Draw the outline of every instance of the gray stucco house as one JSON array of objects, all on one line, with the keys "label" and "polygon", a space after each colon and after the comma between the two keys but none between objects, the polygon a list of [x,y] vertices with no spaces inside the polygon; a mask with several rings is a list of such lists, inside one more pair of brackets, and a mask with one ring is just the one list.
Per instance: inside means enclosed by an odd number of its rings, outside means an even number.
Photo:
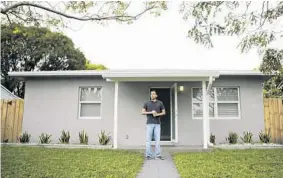
[{"label": "gray stucco house", "polygon": [[264,118],[262,84],[268,77],[259,72],[251,71],[224,71],[202,70],[116,70],[94,71],[53,71],[31,72],[10,72],[9,76],[22,78],[26,81],[24,114],[23,123],[23,131],[28,131],[32,136],[31,141],[38,142],[38,137],[42,132],[52,134],[52,141],[57,143],[63,129],[70,131],[71,136],[70,143],[79,143],[78,133],[84,129],[89,134],[89,144],[98,144],[98,135],[102,129],[111,133],[113,148],[128,147],[136,147],[145,146],[146,138],[146,117],[141,114],[143,103],[150,99],[150,90],[156,89],[159,100],[163,101],[166,109],[166,116],[162,117],[161,145],[192,146],[201,146],[206,149],[210,144],[209,139],[210,132],[216,135],[216,142],[224,142],[230,130],[241,134],[245,131],[250,131],[256,135],[255,141],[259,132],[264,130]]}]

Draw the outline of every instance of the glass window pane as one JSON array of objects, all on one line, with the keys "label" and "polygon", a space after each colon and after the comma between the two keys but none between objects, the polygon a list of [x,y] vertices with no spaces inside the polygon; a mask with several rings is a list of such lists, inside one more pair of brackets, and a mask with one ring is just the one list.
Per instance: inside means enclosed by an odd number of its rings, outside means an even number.
[{"label": "glass window pane", "polygon": [[80,113],[81,117],[100,117],[100,110],[101,104],[99,103],[81,103],[81,109]]},{"label": "glass window pane", "polygon": [[217,88],[217,97],[218,101],[238,101],[238,89],[236,88]]},{"label": "glass window pane", "polygon": [[87,87],[85,88],[81,88],[80,101],[101,101],[101,94],[102,88],[96,87]]},{"label": "glass window pane", "polygon": [[221,117],[238,117],[239,115],[238,104],[236,103],[218,103],[218,116]]},{"label": "glass window pane", "polygon": [[[193,102],[202,102],[202,88],[193,88]],[[209,93],[209,101],[214,101],[214,91],[212,87]]]},{"label": "glass window pane", "polygon": [[[202,103],[197,103],[193,104],[193,117],[203,117],[203,107]],[[209,117],[214,117],[214,105],[215,104],[211,103],[209,105]]]}]

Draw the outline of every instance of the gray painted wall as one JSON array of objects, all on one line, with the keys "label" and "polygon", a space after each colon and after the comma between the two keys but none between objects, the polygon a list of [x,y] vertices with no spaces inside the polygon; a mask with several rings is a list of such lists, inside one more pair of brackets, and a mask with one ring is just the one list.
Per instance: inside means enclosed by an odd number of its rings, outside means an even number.
[{"label": "gray painted wall", "polygon": [[[29,131],[32,135],[32,141],[38,141],[38,136],[43,132],[52,133],[53,142],[59,142],[58,139],[63,128],[71,131],[71,142],[75,143],[79,143],[78,136],[78,132],[84,129],[89,133],[90,144],[98,143],[97,135],[103,128],[113,136],[114,83],[106,82],[101,79],[86,78],[76,79],[45,79],[44,82],[38,79],[28,80],[26,84],[25,106],[23,126],[23,130]],[[229,77],[221,77],[214,82],[213,86],[233,86],[240,87],[241,119],[237,120],[226,119],[216,120],[211,120],[211,132],[215,134],[217,142],[224,142],[230,130],[240,134],[248,130],[254,133],[256,139],[258,139],[258,134],[264,127],[263,101],[261,80],[259,78]],[[140,114],[143,105],[149,98],[149,87],[170,87],[174,82],[120,82],[119,86],[118,115],[118,146],[145,146],[146,134],[145,129],[146,117]],[[191,87],[201,87],[201,82],[181,82],[177,84],[184,86],[184,92],[178,92],[179,119],[178,123],[179,127],[178,131],[179,137],[178,145],[202,145],[202,120],[192,120]],[[98,85],[103,87],[102,116],[102,120],[78,120],[78,88],[83,85]]]},{"label": "gray painted wall", "polygon": [[[98,135],[102,129],[113,134],[113,124],[114,92],[114,84],[100,79],[86,78],[74,78],[70,79],[43,79],[45,80],[38,79],[28,80],[26,83],[25,104],[23,124],[23,131],[27,130],[31,135],[31,142],[39,142],[39,135],[44,132],[45,133],[52,134],[52,143],[59,143],[58,137],[59,139],[62,129],[69,130],[71,135],[70,142],[75,143],[79,143],[79,138],[78,134],[83,128],[89,136],[89,143],[91,144],[98,143]],[[103,100],[102,105],[102,120],[79,120],[78,115],[79,87],[82,86],[103,86],[102,95]]]}]

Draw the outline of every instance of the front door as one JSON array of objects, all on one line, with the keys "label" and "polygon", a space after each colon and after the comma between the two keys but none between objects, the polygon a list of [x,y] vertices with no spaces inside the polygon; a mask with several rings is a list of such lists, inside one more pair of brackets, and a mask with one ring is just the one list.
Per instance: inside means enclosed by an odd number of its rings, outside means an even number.
[{"label": "front door", "polygon": [[[162,116],[161,121],[161,136],[160,140],[163,141],[171,141],[171,111],[170,104],[171,106],[170,95],[170,88],[150,88],[150,91],[155,90],[158,96],[158,98],[157,99],[163,102],[164,106],[165,106],[166,114],[165,116]],[[154,134],[153,137],[152,141],[154,141]]]}]

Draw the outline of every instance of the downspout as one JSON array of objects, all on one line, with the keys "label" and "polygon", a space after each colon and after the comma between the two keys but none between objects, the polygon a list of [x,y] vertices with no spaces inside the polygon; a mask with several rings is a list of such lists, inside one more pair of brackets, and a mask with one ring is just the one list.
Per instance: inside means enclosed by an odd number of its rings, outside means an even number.
[{"label": "downspout", "polygon": [[[206,97],[208,101],[207,101],[209,104],[209,95],[208,95],[211,89],[213,81],[215,81],[215,78],[211,76],[209,76],[209,81],[206,92],[207,93],[207,97]],[[208,135],[207,138],[208,146],[213,147],[213,145],[210,141],[210,120],[208,116],[207,127],[207,131]],[[205,111],[209,113],[209,106],[207,109],[208,111]]]}]

